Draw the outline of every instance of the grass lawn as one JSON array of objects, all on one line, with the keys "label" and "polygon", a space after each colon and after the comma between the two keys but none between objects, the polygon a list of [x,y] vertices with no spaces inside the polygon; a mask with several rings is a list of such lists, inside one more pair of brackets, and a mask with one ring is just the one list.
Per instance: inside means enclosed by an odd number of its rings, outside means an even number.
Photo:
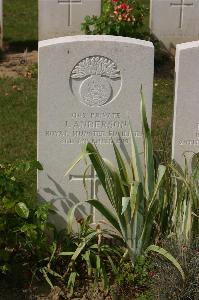
[{"label": "grass lawn", "polygon": [[165,151],[166,157],[169,158],[171,157],[171,145],[172,133],[173,111],[174,85],[174,81],[171,79],[158,79],[154,81],[153,100],[153,104],[152,127],[152,133],[154,141],[154,147],[156,151]]},{"label": "grass lawn", "polygon": [[11,79],[5,78],[7,79],[0,79],[0,129],[1,143],[0,145],[1,161],[14,161],[17,159],[32,159],[36,157],[36,102],[37,84],[36,79],[29,79],[23,78]]},{"label": "grass lawn", "polygon": [[7,0],[3,1],[4,7],[3,15],[4,15],[3,23],[4,29],[4,40],[6,45],[9,45],[9,49],[14,50],[18,50],[22,51],[27,48],[30,50],[33,49],[37,49],[38,31],[38,0]]},{"label": "grass lawn", "polygon": [[[19,78],[15,79],[7,78],[4,79],[0,78],[0,150],[0,163],[11,162],[19,160],[29,160],[36,159],[36,105],[37,83],[36,79]],[[36,172],[32,171],[27,178],[20,178],[28,187],[28,195],[24,196],[32,201],[36,198]]]}]

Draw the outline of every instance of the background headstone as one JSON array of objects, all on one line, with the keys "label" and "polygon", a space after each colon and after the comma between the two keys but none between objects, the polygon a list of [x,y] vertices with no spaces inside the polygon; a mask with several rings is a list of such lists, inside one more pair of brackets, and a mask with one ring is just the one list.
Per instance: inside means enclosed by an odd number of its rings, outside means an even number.
[{"label": "background headstone", "polygon": [[188,158],[193,155],[193,152],[197,153],[199,150],[199,41],[193,42],[177,45],[176,50],[176,70],[175,103],[174,112],[173,135],[172,154],[172,158],[176,160],[181,166],[184,166],[184,162],[183,153],[186,151],[191,151],[185,155],[188,157]]},{"label": "background headstone", "polygon": [[199,0],[151,0],[150,24],[151,32],[160,40],[161,40],[168,50],[169,50],[176,46],[176,44],[193,41],[199,39]]},{"label": "background headstone", "polygon": [[101,12],[101,0],[39,0],[39,40],[43,40],[53,38],[71,35],[76,35],[81,34],[81,24],[84,20],[84,17],[88,15],[91,16],[96,15],[94,16],[99,16]]},{"label": "background headstone", "polygon": [[[39,92],[38,115],[38,159],[44,167],[44,171],[38,173],[38,193],[41,198],[53,203],[65,219],[65,211],[76,203],[87,199],[82,180],[85,167],[83,163],[73,169],[68,176],[64,177],[65,172],[81,152],[81,147],[89,141],[96,144],[103,156],[113,161],[112,137],[128,159],[127,153],[130,149],[129,122],[130,118],[140,151],[142,147],[142,128],[140,116],[140,88],[142,84],[149,121],[151,120],[153,76],[153,69],[154,51],[152,43],[144,41],[127,38],[107,36],[77,36],[53,39],[39,43]],[[95,174],[92,169],[87,175],[88,193],[90,197],[97,197],[105,201],[105,197],[102,192]],[[81,208],[78,213],[83,214],[85,209]],[[87,213],[93,213],[90,209]]]},{"label": "background headstone", "polygon": [[3,47],[3,0],[0,0],[0,49],[4,48]]}]

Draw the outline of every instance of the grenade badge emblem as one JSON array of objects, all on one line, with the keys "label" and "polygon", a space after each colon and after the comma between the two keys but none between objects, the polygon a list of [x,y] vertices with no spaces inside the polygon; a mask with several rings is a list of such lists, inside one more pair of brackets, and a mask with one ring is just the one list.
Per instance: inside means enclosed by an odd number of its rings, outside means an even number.
[{"label": "grenade badge emblem", "polygon": [[99,107],[107,104],[115,98],[120,88],[120,84],[118,85],[119,80],[121,84],[121,77],[120,72],[115,64],[112,60],[105,57],[100,56],[96,56],[92,57],[88,57],[79,62],[73,69],[71,73],[71,80],[74,85],[78,86],[80,102],[88,106]]}]

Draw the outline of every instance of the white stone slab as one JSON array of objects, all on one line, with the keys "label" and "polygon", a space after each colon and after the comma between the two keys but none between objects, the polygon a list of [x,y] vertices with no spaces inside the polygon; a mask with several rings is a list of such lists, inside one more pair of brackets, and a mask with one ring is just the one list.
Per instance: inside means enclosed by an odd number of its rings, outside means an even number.
[{"label": "white stone slab", "polygon": [[[38,129],[38,159],[42,164],[45,170],[38,173],[38,192],[41,198],[54,203],[60,214],[64,217],[64,211],[74,204],[87,199],[86,193],[83,186],[82,177],[85,165],[81,165],[72,170],[68,177],[64,177],[64,173],[81,151],[81,147],[89,141],[95,143],[103,156],[113,161],[114,157],[111,142],[113,138],[125,155],[130,148],[129,133],[129,119],[131,120],[140,150],[142,149],[142,142],[140,112],[140,87],[143,86],[149,121],[151,120],[153,75],[153,67],[154,51],[152,43],[128,38],[105,36],[77,36],[53,39],[39,43],[39,76]],[[107,201],[92,170],[87,179],[89,197],[97,197],[102,200]],[[84,214],[83,207],[78,212]],[[86,212],[94,214],[90,208]],[[96,221],[96,214],[92,218]]]},{"label": "white stone slab", "polygon": [[188,159],[195,153],[199,152],[199,41],[193,42],[177,45],[176,50],[176,71],[175,101],[174,114],[173,133],[172,154],[172,158],[176,160],[181,166],[184,166],[184,159],[183,155],[185,152]]},{"label": "white stone slab", "polygon": [[0,0],[0,49],[4,48],[3,47],[3,0]]},{"label": "white stone slab", "polygon": [[193,41],[199,39],[199,0],[151,0],[150,26],[152,32],[158,39],[162,41],[168,50],[176,46],[176,44]]},{"label": "white stone slab", "polygon": [[91,16],[95,15],[99,16],[101,12],[101,0],[39,0],[39,40],[43,40],[53,38],[71,35],[76,35],[81,34],[81,24],[84,20],[84,17],[88,15]]}]

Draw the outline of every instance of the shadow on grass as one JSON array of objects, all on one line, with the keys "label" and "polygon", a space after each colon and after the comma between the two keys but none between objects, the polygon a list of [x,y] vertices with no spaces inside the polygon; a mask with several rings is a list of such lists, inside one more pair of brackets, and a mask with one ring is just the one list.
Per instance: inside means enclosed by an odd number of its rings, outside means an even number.
[{"label": "shadow on grass", "polygon": [[12,41],[6,40],[4,42],[4,49],[6,49],[6,51],[17,52],[24,52],[27,48],[28,50],[29,51],[38,50],[38,41],[36,40],[17,41]]},{"label": "shadow on grass", "polygon": [[0,49],[0,62],[4,60],[5,58],[5,52]]}]

